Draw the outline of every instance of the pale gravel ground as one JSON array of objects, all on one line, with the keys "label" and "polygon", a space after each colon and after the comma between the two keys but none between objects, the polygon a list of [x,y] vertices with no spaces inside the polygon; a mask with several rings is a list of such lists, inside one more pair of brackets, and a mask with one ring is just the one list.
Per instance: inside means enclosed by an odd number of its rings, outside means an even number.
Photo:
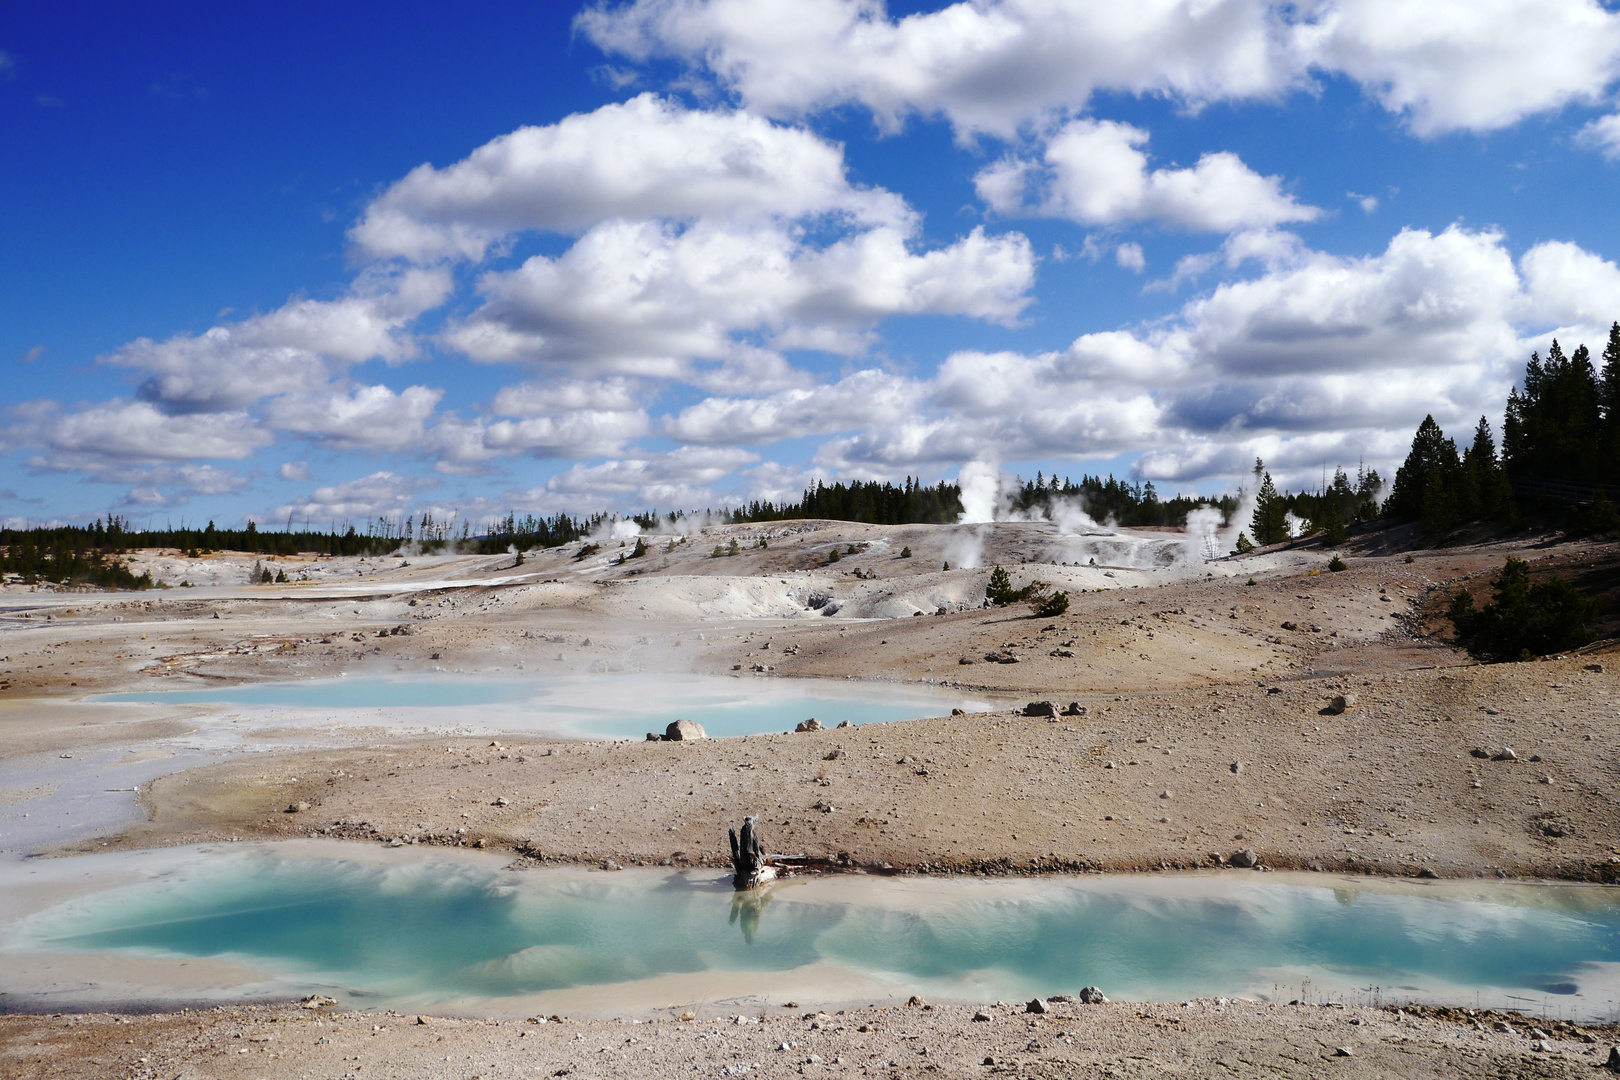
[{"label": "pale gravel ground", "polygon": [[[761,811],[772,849],[850,854],[854,863],[964,870],[1117,869],[1202,864],[1213,854],[1251,846],[1270,864],[1387,873],[1613,879],[1620,862],[1620,689],[1613,656],[1486,668],[1411,631],[1434,585],[1499,565],[1507,547],[1421,553],[1413,560],[1352,555],[1349,573],[1323,574],[1321,552],[1277,552],[1150,588],[1138,570],[1050,566],[1076,553],[1040,526],[996,527],[986,556],[1074,590],[1070,613],[1054,621],[974,608],[986,570],[938,572],[954,531],[790,523],[730,530],[745,541],[768,534],[771,548],[710,560],[714,534],[622,567],[540,552],[516,568],[510,558],[276,561],[304,585],[250,588],[231,583],[252,561],[211,556],[206,589],[105,597],[0,589],[0,760],[24,761],[81,748],[140,746],[208,722],[197,710],[103,712],[70,703],[73,695],[151,684],[157,675],[295,679],[350,671],[631,669],[826,675],[959,684],[1087,704],[1090,715],[1050,722],[999,714],[685,745],[552,743],[540,738],[402,740],[376,731],[321,736],[348,745],[316,754],[262,754],[164,778],[143,795],[153,820],[106,842],[129,847],[223,836],[309,834],[488,844],[552,861],[715,862],[725,825]],[[812,1033],[808,1022],[515,1025],[348,1015],[317,1020],[308,1011],[271,1007],[157,1017],[0,1017],[4,1076],[319,1076],[676,1075],[759,1061],[758,1075],[795,1073],[803,1057],[774,1049],[784,1041],[827,1046],[805,1074],[1141,1075],[1590,1076],[1592,1045],[1564,1040],[1537,1054],[1525,1038],[1377,1011],[1233,1005],[1110,1006],[974,1024],[960,1007],[873,1014],[876,1032],[853,1033],[854,1013]],[[827,619],[802,606],[818,590],[857,614],[897,615],[877,622]],[[1344,718],[1318,715],[1327,696],[1353,689],[1363,702]],[[1615,558],[1614,546],[1561,545],[1551,558]],[[1513,745],[1521,761],[1492,764],[1468,752]],[[869,549],[827,568],[826,552],[852,541]],[[985,663],[990,650],[1014,652],[1021,664]],[[313,804],[305,815],[278,812],[297,797]]]},{"label": "pale gravel ground", "polygon": [[263,1076],[483,1080],[507,1077],[625,1078],[698,1076],[957,1077],[1332,1077],[1344,1080],[1403,1077],[1588,1077],[1607,1054],[1615,1029],[1546,1025],[1544,1050],[1528,1022],[1511,1016],[1511,1033],[1492,1030],[1498,1017],[1444,1019],[1368,1007],[1272,1006],[1218,999],[1156,1005],[1056,1005],[1044,1016],[1027,1015],[1022,1005],[982,1007],[983,1023],[972,1020],[979,1007],[852,1009],[834,1014],[779,1010],[743,1014],[749,1022],[706,1014],[698,1020],[533,1022],[427,1018],[391,1013],[326,1014],[293,1006],[234,1007],[187,1013],[124,1016],[0,1017],[0,1073],[16,1080],[74,1080],[114,1076],[143,1080],[244,1080]]}]

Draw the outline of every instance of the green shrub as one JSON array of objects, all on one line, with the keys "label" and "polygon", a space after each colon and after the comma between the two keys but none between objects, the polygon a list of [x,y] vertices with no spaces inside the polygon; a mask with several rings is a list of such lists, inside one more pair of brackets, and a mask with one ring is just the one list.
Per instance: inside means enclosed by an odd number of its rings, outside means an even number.
[{"label": "green shrub", "polygon": [[1235,554],[1245,554],[1254,550],[1255,544],[1250,540],[1245,532],[1240,531],[1235,548]]},{"label": "green shrub", "polygon": [[643,538],[638,537],[629,558],[640,558],[646,556],[648,550]]},{"label": "green shrub", "polygon": [[1527,562],[1509,557],[1500,575],[1493,581],[1494,601],[1476,610],[1472,594],[1464,588],[1453,597],[1448,613],[1457,631],[1457,641],[1479,658],[1496,661],[1522,660],[1576,648],[1593,640],[1585,625],[1599,614],[1600,604],[1567,581],[1556,578],[1531,586]]},{"label": "green shrub", "polygon": [[1056,591],[1036,601],[1035,606],[1035,613],[1042,618],[1049,618],[1059,616],[1067,612],[1070,602],[1066,591]]},{"label": "green shrub", "polygon": [[1257,581],[1252,577],[1245,582],[1245,587],[1252,587],[1257,585]]},{"label": "green shrub", "polygon": [[907,559],[912,558],[912,552],[908,545],[902,548],[899,557]]},{"label": "green shrub", "polygon": [[1348,567],[1341,557],[1336,554],[1328,564],[1329,571],[1334,572],[1340,572],[1346,570]]},{"label": "green shrub", "polygon": [[1003,606],[1041,596],[1049,586],[1046,582],[1035,580],[1025,587],[1017,589],[1012,587],[1009,573],[1000,566],[996,564],[987,583],[985,595],[990,602],[998,606]]}]

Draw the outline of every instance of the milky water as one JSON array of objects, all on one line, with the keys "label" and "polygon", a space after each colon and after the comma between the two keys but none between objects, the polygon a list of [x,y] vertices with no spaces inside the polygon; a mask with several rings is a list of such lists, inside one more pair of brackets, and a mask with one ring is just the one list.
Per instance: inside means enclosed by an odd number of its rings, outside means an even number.
[{"label": "milky water", "polygon": [[[8,925],[0,938],[0,991],[41,956],[140,957],[160,968],[178,958],[215,958],[249,966],[236,990],[258,994],[331,993],[351,1004],[491,1008],[542,999],[560,1008],[594,988],[611,987],[617,1008],[669,1005],[668,976],[704,976],[734,989],[740,976],[756,998],[787,995],[826,1002],[911,994],[979,1001],[1068,993],[1096,984],[1117,999],[1172,1000],[1215,995],[1436,1001],[1516,1007],[1590,1019],[1615,1011],[1620,963],[1620,890],[1597,887],[1384,882],[1319,875],[1206,874],[1004,880],[850,877],[793,880],[741,898],[714,872],[516,872],[491,863],[412,852],[344,856],[307,844],[200,848],[156,856],[146,870],[42,908]],[[44,994],[61,1000],[131,993],[97,985],[93,975]],[[174,999],[159,970],[139,991],[150,999]],[[676,1003],[704,999],[703,981],[688,978]]]},{"label": "milky water", "polygon": [[575,676],[489,677],[470,675],[412,676],[355,676],[343,678],[100,695],[91,700],[167,704],[211,704],[319,712],[369,711],[365,722],[385,721],[419,725],[461,724],[502,731],[546,730],[594,738],[641,738],[649,731],[662,732],[670,721],[683,718],[699,722],[712,737],[782,732],[813,716],[825,726],[895,721],[948,714],[954,708],[983,712],[997,705],[959,693],[914,687],[828,680],[620,673]]}]

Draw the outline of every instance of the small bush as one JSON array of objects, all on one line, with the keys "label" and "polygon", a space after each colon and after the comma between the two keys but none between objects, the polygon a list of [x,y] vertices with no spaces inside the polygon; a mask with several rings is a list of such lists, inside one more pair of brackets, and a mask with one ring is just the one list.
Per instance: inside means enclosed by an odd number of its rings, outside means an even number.
[{"label": "small bush", "polygon": [[828,559],[828,563],[835,563],[840,561],[842,556],[838,550],[834,547]]},{"label": "small bush", "polygon": [[1245,554],[1254,550],[1255,545],[1247,536],[1245,532],[1240,531],[1236,544],[1234,554]]},{"label": "small bush", "polygon": [[900,554],[900,558],[908,559],[912,557],[912,552],[908,545],[902,548]]},{"label": "small bush", "polygon": [[585,543],[574,556],[574,561],[581,561],[594,555],[600,551],[600,546],[595,543]]},{"label": "small bush", "polygon": [[1566,513],[1564,527],[1567,534],[1573,537],[1620,532],[1620,514],[1601,488],[1591,504],[1572,506]]},{"label": "small bush", "polygon": [[1252,577],[1245,582],[1245,587],[1252,587],[1257,585],[1257,581]]},{"label": "small bush", "polygon": [[727,550],[727,554],[733,556],[739,554],[740,549],[737,541],[735,537],[730,539]]},{"label": "small bush", "polygon": [[985,598],[997,606],[1003,606],[1013,603],[1040,597],[1048,587],[1048,583],[1037,580],[1022,588],[1016,589],[1012,587],[1009,573],[998,564],[993,570],[986,587]]},{"label": "small bush", "polygon": [[1340,572],[1348,569],[1347,565],[1340,556],[1336,555],[1332,559],[1328,564],[1328,569],[1333,572]]},{"label": "small bush", "polygon": [[1035,608],[1035,613],[1042,618],[1058,617],[1068,611],[1070,603],[1067,591],[1056,591],[1036,601]]},{"label": "small bush", "polygon": [[643,538],[638,537],[634,546],[628,558],[640,558],[646,556],[648,550]]},{"label": "small bush", "polygon": [[1479,658],[1497,661],[1522,660],[1576,648],[1593,640],[1585,625],[1598,615],[1601,604],[1565,580],[1553,579],[1531,586],[1527,562],[1510,557],[1493,583],[1494,601],[1476,611],[1472,594],[1464,588],[1454,596],[1448,612],[1457,632],[1457,641]]},{"label": "small bush", "polygon": [[1408,553],[1405,557],[1404,562],[1407,564],[1411,564],[1415,562],[1415,557]]},{"label": "small bush", "polygon": [[947,572],[951,569],[949,562],[945,561],[942,566],[942,572]]}]

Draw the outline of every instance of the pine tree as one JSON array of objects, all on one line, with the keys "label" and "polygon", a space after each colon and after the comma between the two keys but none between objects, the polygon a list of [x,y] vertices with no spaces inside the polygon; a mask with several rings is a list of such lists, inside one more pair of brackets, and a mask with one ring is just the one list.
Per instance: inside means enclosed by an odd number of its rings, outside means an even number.
[{"label": "pine tree", "polygon": [[1384,507],[1384,512],[1391,517],[1406,521],[1442,517],[1446,507],[1440,504],[1455,497],[1455,472],[1460,471],[1460,463],[1454,442],[1447,437],[1430,414],[1419,426],[1406,460],[1397,471],[1392,492]]},{"label": "pine tree", "polygon": [[1287,525],[1287,503],[1279,494],[1267,471],[1263,474],[1256,500],[1256,507],[1250,523],[1255,543],[1262,546],[1283,542],[1290,537]]},{"label": "pine tree", "polygon": [[1603,354],[1603,363],[1599,386],[1601,429],[1599,448],[1600,483],[1614,483],[1620,486],[1620,320],[1611,326],[1607,344]]}]

